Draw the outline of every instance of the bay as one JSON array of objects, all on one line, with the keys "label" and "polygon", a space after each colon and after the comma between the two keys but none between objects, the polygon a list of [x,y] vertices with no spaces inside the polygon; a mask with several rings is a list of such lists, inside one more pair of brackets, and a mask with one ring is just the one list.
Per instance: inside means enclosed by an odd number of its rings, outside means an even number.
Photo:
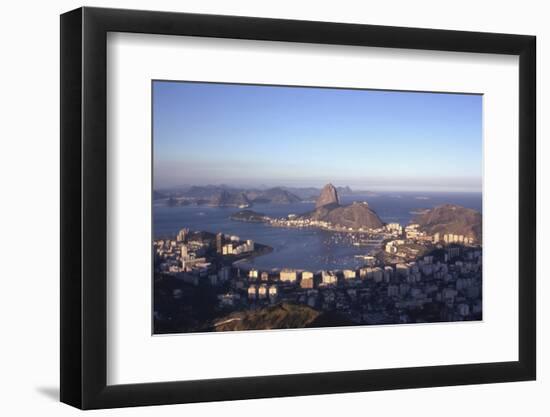
[{"label": "bay", "polygon": [[[154,238],[173,238],[180,229],[186,227],[195,231],[221,232],[225,234],[236,235],[243,239],[250,239],[273,248],[271,253],[249,260],[256,268],[267,269],[293,268],[314,271],[326,269],[334,270],[338,269],[355,268],[363,265],[364,261],[355,255],[366,255],[376,247],[372,246],[355,246],[344,235],[311,228],[304,229],[272,227],[264,224],[232,221],[229,216],[241,210],[237,208],[222,208],[203,206],[170,207],[156,202],[153,207],[153,230]],[[370,207],[375,210],[382,220],[387,223],[396,222],[404,226],[410,222],[418,210],[429,208],[448,203],[459,205],[482,212],[482,193],[434,193],[392,192],[363,195],[342,196],[340,200],[341,204],[348,204],[354,201],[367,201]],[[283,217],[289,214],[299,214],[314,209],[314,202],[301,202],[293,204],[258,204],[250,209],[273,217]]]}]

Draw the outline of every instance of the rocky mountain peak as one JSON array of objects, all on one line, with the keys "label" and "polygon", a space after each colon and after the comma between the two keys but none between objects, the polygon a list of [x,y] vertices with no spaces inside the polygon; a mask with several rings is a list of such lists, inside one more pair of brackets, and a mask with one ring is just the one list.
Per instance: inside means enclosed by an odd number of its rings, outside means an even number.
[{"label": "rocky mountain peak", "polygon": [[338,205],[339,203],[338,194],[336,189],[333,185],[329,183],[324,186],[316,202],[316,208],[322,207],[327,205],[334,204]]}]

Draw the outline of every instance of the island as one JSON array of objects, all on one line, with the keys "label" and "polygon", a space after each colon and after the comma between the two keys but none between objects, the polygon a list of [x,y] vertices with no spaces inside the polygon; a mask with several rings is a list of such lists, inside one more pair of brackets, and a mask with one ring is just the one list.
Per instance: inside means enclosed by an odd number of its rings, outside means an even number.
[{"label": "island", "polygon": [[257,223],[268,223],[271,219],[263,213],[259,213],[251,210],[244,210],[233,214],[230,217],[231,220],[238,221]]}]

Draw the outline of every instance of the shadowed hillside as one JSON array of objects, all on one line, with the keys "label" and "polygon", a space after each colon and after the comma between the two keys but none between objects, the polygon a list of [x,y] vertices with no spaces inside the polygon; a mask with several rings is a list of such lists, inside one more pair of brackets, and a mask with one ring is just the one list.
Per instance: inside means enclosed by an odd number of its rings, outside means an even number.
[{"label": "shadowed hillside", "polygon": [[413,220],[413,223],[418,223],[421,229],[432,235],[436,233],[445,234],[451,234],[462,235],[475,238],[476,242],[481,242],[482,238],[482,215],[478,211],[460,206],[451,204],[446,204],[434,208],[416,216]]},{"label": "shadowed hillside", "polygon": [[251,310],[233,313],[225,317],[216,320],[213,324],[216,331],[243,330],[257,330],[276,329],[303,328],[314,321],[321,313],[307,306],[287,303],[283,303],[256,310]]}]

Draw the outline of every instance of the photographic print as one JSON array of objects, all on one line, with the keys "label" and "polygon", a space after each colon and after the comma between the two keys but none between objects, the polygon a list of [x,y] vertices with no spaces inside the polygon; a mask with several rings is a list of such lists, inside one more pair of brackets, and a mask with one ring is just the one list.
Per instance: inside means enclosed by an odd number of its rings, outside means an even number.
[{"label": "photographic print", "polygon": [[153,334],[163,334],[474,321],[482,320],[482,95],[472,94],[153,80],[152,85],[153,185],[152,194]]}]

